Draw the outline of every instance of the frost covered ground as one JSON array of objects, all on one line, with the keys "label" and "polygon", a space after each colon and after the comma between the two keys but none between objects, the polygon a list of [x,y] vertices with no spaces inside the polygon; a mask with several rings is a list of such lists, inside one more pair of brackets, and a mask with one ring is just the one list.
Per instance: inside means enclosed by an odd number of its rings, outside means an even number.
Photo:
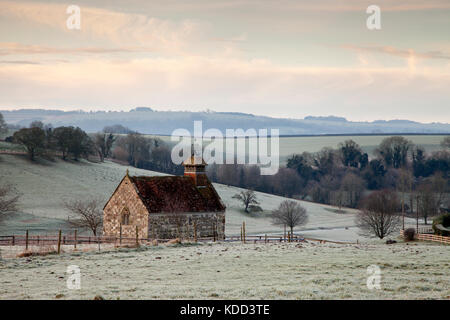
[{"label": "frost covered ground", "polygon": [[[104,163],[72,162],[66,162],[59,160],[53,162],[43,161],[31,164],[24,156],[0,155],[0,183],[12,183],[22,195],[20,202],[20,212],[10,215],[0,225],[0,235],[23,234],[27,228],[32,233],[50,233],[54,234],[57,230],[66,228],[65,222],[68,213],[63,209],[63,201],[76,198],[96,197],[106,202],[129,168],[130,175],[163,175],[160,173],[124,166],[108,161]],[[271,224],[268,214],[287,198],[256,192],[264,212],[256,216],[249,216],[244,214],[241,203],[231,197],[243,189],[218,184],[214,185],[227,207],[226,216],[226,236],[239,235],[242,222],[246,221],[246,230],[248,234],[280,234],[283,230]],[[308,224],[295,230],[297,233],[309,237],[329,240],[350,241],[365,241],[358,233],[354,223],[354,215],[357,210],[345,209],[345,213],[334,213],[335,207],[302,201],[299,202],[307,209],[309,216]],[[408,224],[414,225],[414,220],[407,219]]]},{"label": "frost covered ground", "polygon": [[[137,249],[121,249],[108,252],[70,253],[40,257],[19,258],[0,261],[0,299],[93,299],[97,294],[106,299],[324,299],[450,299],[450,247],[423,243],[398,243],[393,245],[379,244],[361,245],[308,242],[302,243],[243,244],[239,243],[206,243],[194,245],[185,244],[172,246],[161,245]],[[66,270],[69,265],[79,265],[81,273],[81,290],[68,290],[66,284],[68,276]],[[367,285],[367,267],[374,264],[381,269],[380,289],[368,290]]]}]

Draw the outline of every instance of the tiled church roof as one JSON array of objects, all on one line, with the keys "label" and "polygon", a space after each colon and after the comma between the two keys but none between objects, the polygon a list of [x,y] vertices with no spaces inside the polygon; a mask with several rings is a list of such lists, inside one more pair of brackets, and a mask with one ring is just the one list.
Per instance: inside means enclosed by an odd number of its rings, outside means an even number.
[{"label": "tiled church roof", "polygon": [[211,212],[224,211],[225,207],[212,184],[208,181],[206,185],[201,187],[196,187],[193,178],[186,176],[130,176],[129,178],[135,186],[140,197],[150,213],[169,212]]}]

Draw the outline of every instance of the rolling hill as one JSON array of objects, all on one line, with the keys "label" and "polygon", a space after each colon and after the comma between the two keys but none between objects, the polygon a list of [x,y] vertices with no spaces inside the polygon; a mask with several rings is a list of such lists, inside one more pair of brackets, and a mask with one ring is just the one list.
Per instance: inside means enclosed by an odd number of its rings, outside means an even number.
[{"label": "rolling hill", "polygon": [[[20,200],[20,212],[8,215],[0,225],[0,235],[23,233],[28,229],[32,232],[46,233],[66,228],[65,223],[68,214],[63,207],[63,201],[76,198],[84,199],[94,197],[106,201],[129,168],[130,175],[162,175],[161,173],[125,166],[108,161],[104,163],[93,163],[82,161],[76,163],[59,160],[52,162],[41,160],[37,163],[30,163],[24,156],[0,155],[0,179],[1,183],[13,184],[22,196]],[[251,216],[245,214],[239,201],[231,197],[243,189],[230,186],[215,184],[216,189],[227,207],[226,216],[226,236],[239,235],[242,222],[246,221],[247,234],[282,234],[282,229],[271,224],[270,213],[285,198],[273,195],[257,192],[257,196],[264,211],[260,214]],[[296,231],[306,236],[332,240],[353,241],[362,237],[358,235],[354,222],[355,209],[346,209],[344,213],[335,213],[335,207],[302,201],[299,202],[306,207],[309,214],[309,223]]]},{"label": "rolling hill", "polygon": [[[225,112],[158,111],[148,108],[137,108],[128,112],[122,111],[98,111],[94,112],[49,110],[40,109],[0,110],[8,123],[27,127],[32,121],[37,120],[57,126],[66,126],[70,125],[77,126],[88,132],[94,132],[101,131],[105,126],[120,124],[140,133],[170,135],[175,129],[184,128],[193,131],[193,121],[200,119],[203,123],[203,129],[216,128],[224,132],[227,128],[258,129],[279,129],[281,135],[311,135],[334,134],[357,134],[408,133],[450,133],[450,123],[422,123],[405,120],[393,120],[389,121],[381,120],[370,122],[357,122],[349,121],[344,118],[331,116],[325,117],[315,117],[309,116],[302,119],[274,118],[244,113]],[[445,122],[450,119],[441,119]]]}]

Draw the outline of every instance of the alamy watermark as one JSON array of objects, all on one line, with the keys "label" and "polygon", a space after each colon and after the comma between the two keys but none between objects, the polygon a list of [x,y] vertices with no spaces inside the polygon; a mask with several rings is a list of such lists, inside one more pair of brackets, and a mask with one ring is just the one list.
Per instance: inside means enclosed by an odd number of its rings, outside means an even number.
[{"label": "alamy watermark", "polygon": [[366,9],[366,13],[371,15],[367,18],[366,23],[366,25],[369,30],[380,30],[381,28],[381,10],[379,6],[375,5],[371,5]]},{"label": "alamy watermark", "polygon": [[69,265],[66,271],[69,275],[66,282],[67,288],[73,290],[77,290],[81,289],[81,271],[78,265]]},{"label": "alamy watermark", "polygon": [[381,270],[379,266],[375,265],[370,265],[367,269],[367,273],[368,275],[366,284],[368,289],[370,290],[377,289],[381,289]]},{"label": "alamy watermark", "polygon": [[[186,159],[188,155],[194,154],[194,162],[201,163],[202,159],[208,164],[247,164],[260,166],[262,175],[273,175],[277,173],[279,168],[279,129],[270,129],[270,135],[268,135],[268,129],[248,129],[244,131],[243,129],[226,129],[225,134],[217,128],[211,128],[203,132],[203,126],[202,121],[194,121],[194,129],[193,136],[189,130],[182,128],[177,129],[172,132],[171,141],[178,142],[173,148],[171,154],[171,159],[174,164],[180,164]],[[208,143],[203,149],[204,142]]]},{"label": "alamy watermark", "polygon": [[66,13],[70,15],[67,19],[66,21],[66,25],[69,30],[80,30],[81,28],[81,10],[79,6],[75,5],[71,5],[67,7],[66,12]]}]

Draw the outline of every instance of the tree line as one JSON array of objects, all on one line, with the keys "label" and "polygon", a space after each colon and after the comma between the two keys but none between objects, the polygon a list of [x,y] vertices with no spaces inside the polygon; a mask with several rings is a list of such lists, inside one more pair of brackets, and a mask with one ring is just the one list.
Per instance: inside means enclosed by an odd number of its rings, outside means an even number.
[{"label": "tree line", "polygon": [[[64,160],[78,160],[82,158],[87,159],[94,156],[102,162],[109,157],[132,166],[139,168],[173,174],[183,174],[183,166],[172,163],[171,156],[171,148],[160,139],[147,137],[140,133],[118,124],[105,127],[102,131],[94,134],[88,134],[78,127],[68,126],[54,127],[50,124],[45,124],[40,121],[34,121],[26,128],[18,128],[13,135],[6,138],[5,141],[22,145],[26,151],[30,160],[34,161],[38,157],[52,159],[55,155],[60,157]],[[6,134],[9,129],[0,112],[0,134]]]},{"label": "tree line", "polygon": [[400,136],[393,136],[383,139],[374,152],[374,157],[370,158],[354,140],[348,140],[340,143],[336,149],[326,148],[314,153],[306,152],[295,154],[288,158],[286,166],[280,168],[278,173],[272,176],[261,176],[259,167],[255,165],[241,165],[235,164],[219,165],[215,164],[208,166],[208,175],[212,181],[268,193],[342,207],[351,207],[356,208],[362,206],[362,199],[374,191],[381,190],[396,191],[400,193],[399,210],[410,212],[418,208],[425,220],[445,208],[449,209],[450,145],[450,137],[446,137],[442,142],[442,150],[427,154],[423,148]]},{"label": "tree line", "polygon": [[95,153],[96,146],[90,136],[81,129],[77,127],[60,127],[54,128],[49,124],[45,125],[39,121],[33,121],[28,128],[22,128],[14,132],[13,136],[7,137],[5,141],[16,143],[22,145],[25,149],[30,160],[34,161],[37,157],[41,157],[50,159],[56,154],[61,155],[62,159],[67,161],[69,157],[75,160],[82,158],[87,158]]}]

